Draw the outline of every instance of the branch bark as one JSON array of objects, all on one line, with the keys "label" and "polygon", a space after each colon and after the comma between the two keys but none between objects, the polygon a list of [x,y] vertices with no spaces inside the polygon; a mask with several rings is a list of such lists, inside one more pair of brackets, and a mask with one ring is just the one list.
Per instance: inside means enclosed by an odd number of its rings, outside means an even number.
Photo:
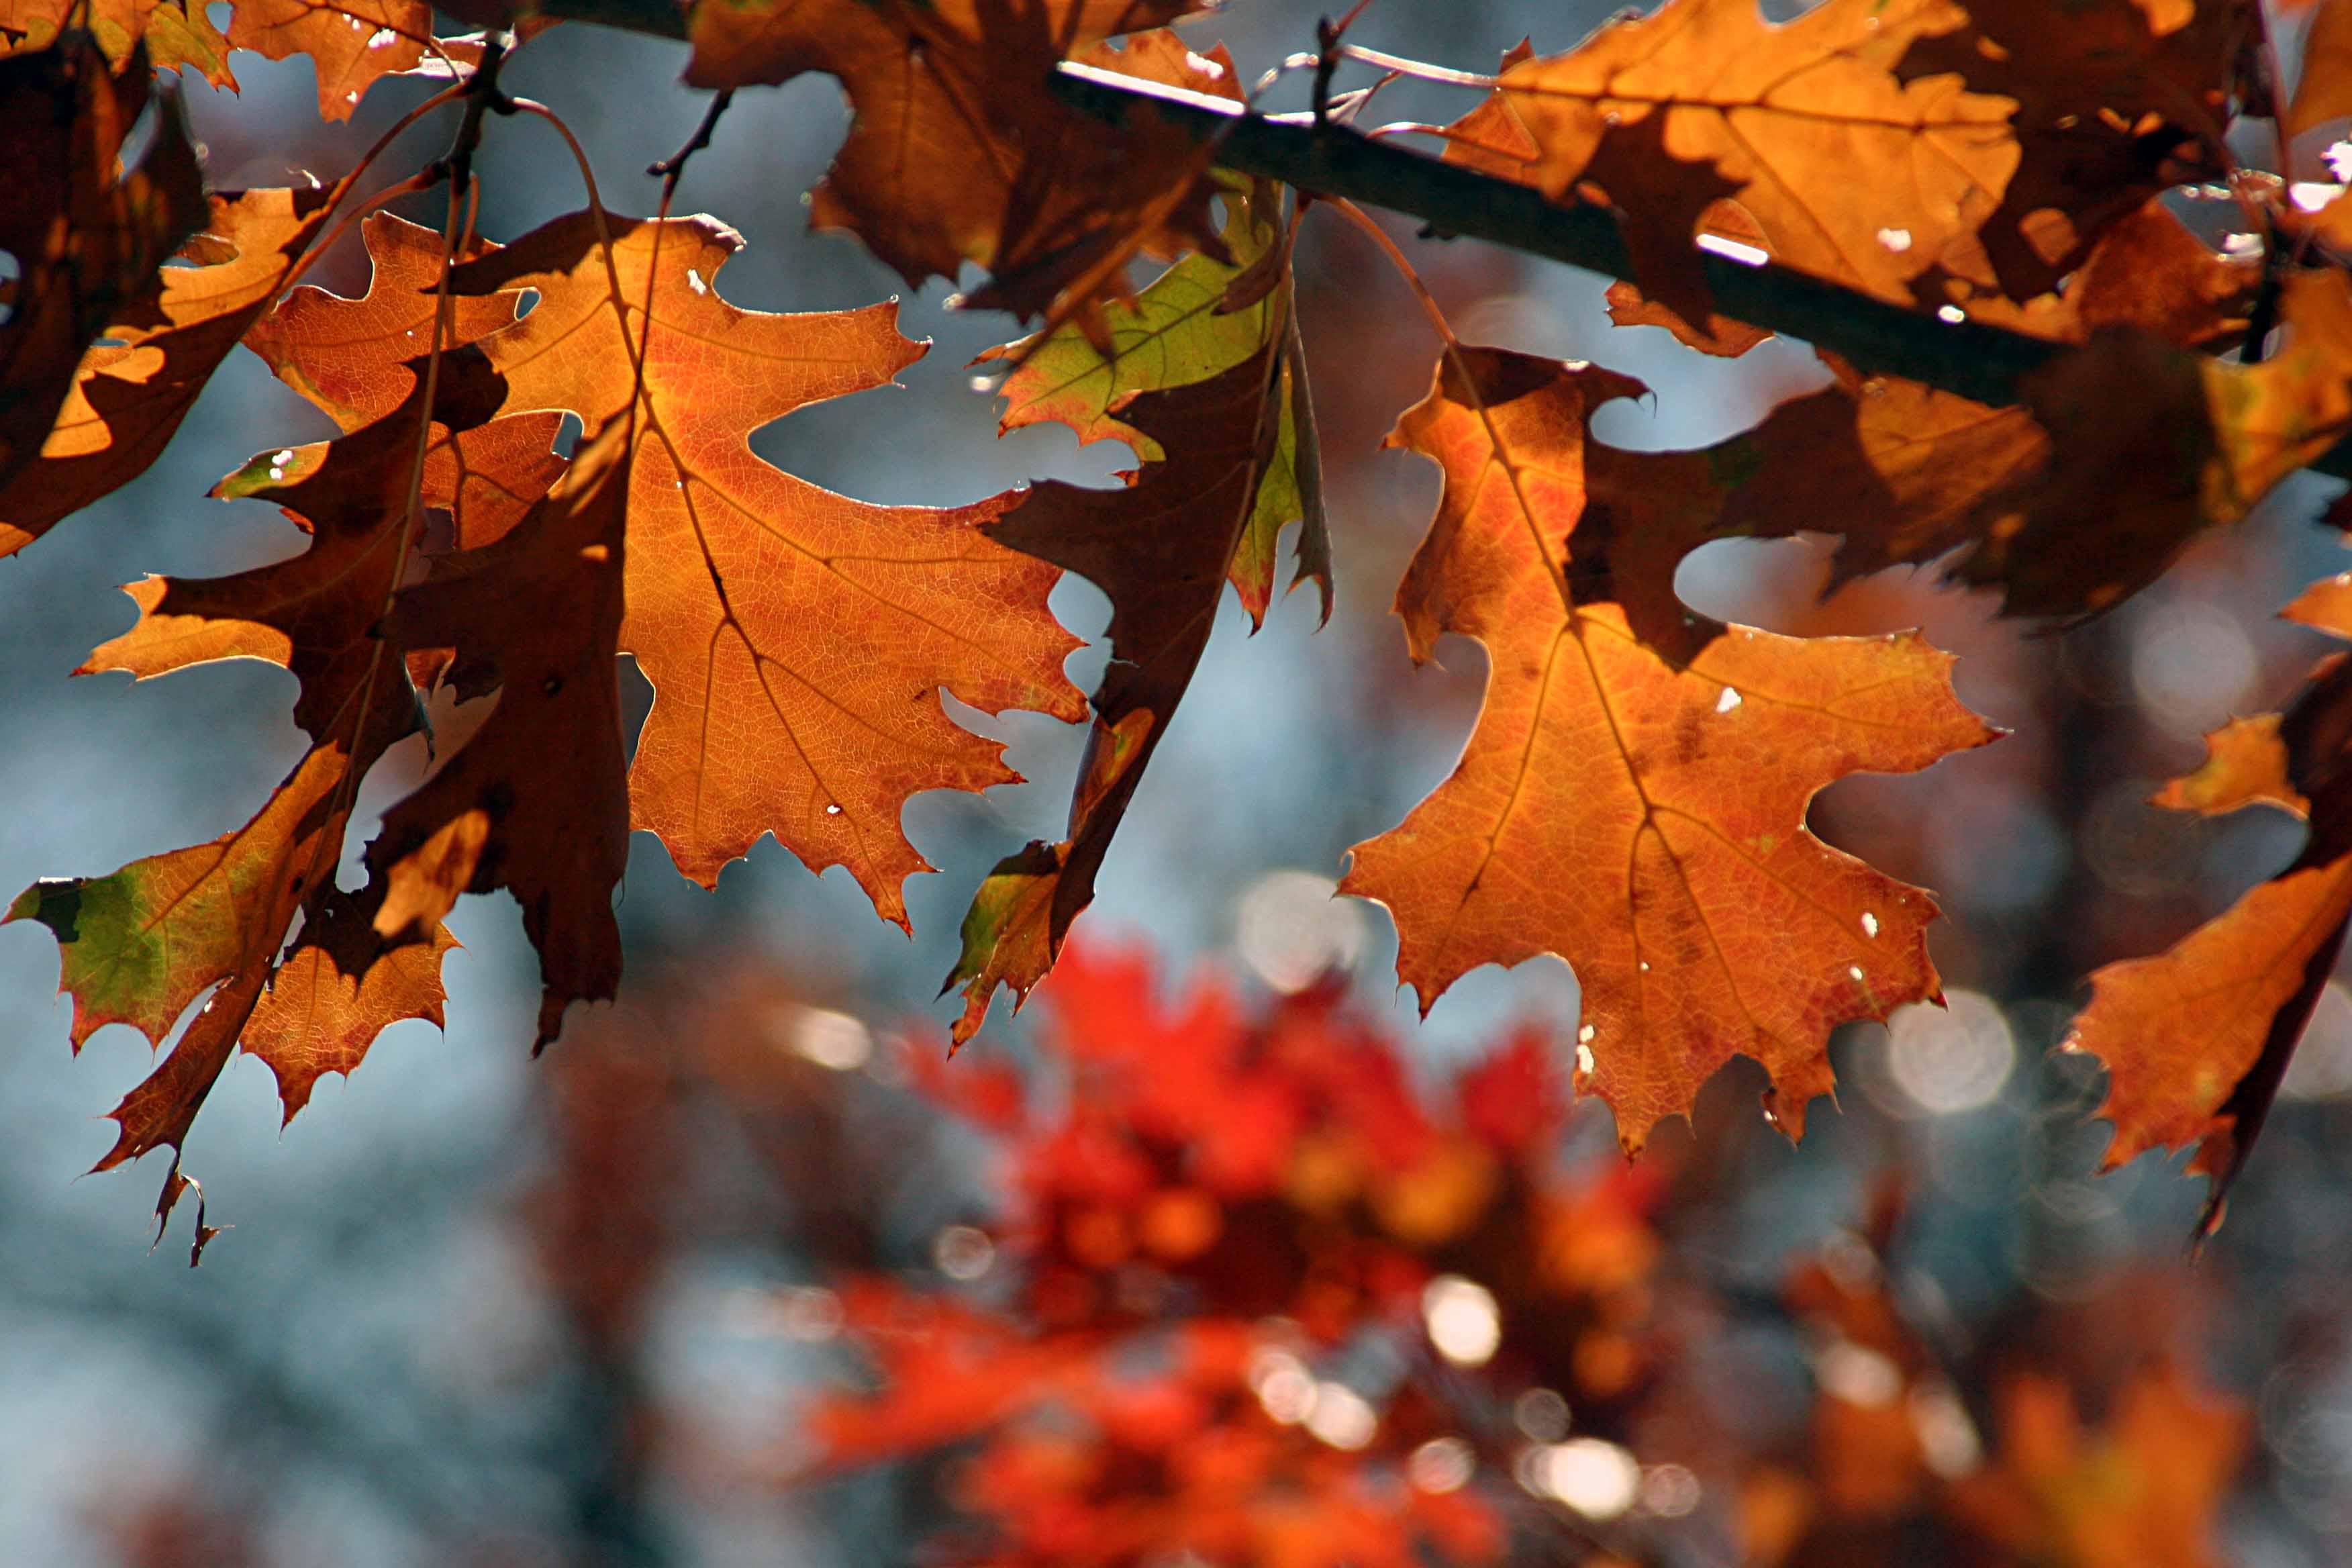
[{"label": "branch bark", "polygon": [[[1437,235],[1479,238],[1633,282],[1630,257],[1613,216],[1597,206],[1555,203],[1529,187],[1501,181],[1307,115],[1259,116],[1231,102],[1072,63],[1059,66],[1050,89],[1075,107],[1114,124],[1146,104],[1163,120],[1218,144],[1217,160],[1223,166],[1282,181],[1304,192],[1346,198],[1420,218]],[[1715,253],[1703,253],[1700,264],[1721,314],[1832,351],[1866,371],[1899,376],[1996,406],[2017,403],[2021,379],[2066,350],[2063,344],[1971,321],[1954,322],[1885,302],[1771,263],[1750,266]],[[535,0],[537,13],[673,38],[686,37],[688,8],[677,0]],[[2310,466],[2318,472],[2352,478],[2352,438]]]},{"label": "branch bark", "polygon": [[[1556,203],[1530,187],[1505,182],[1307,115],[1266,117],[1247,113],[1238,104],[1076,64],[1059,66],[1053,90],[1083,111],[1116,123],[1146,104],[1161,119],[1216,144],[1220,165],[1279,180],[1307,193],[1344,197],[1421,218],[1435,234],[1483,239],[1633,282],[1630,256],[1612,215],[1591,205]],[[2018,403],[2021,380],[2069,346],[1972,321],[1952,321],[1885,302],[1770,262],[1750,265],[1703,250],[1699,262],[1721,314],[1831,350],[1865,371],[1902,377],[1995,406]],[[2352,478],[2352,439],[2310,466],[2319,472]]]}]

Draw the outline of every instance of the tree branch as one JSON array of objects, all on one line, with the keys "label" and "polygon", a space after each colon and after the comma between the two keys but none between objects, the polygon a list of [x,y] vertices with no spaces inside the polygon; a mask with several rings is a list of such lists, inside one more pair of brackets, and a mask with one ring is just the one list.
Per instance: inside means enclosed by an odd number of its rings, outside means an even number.
[{"label": "tree branch", "polygon": [[[1303,192],[1355,200],[1421,218],[1438,234],[1483,239],[1634,282],[1628,249],[1612,215],[1596,205],[1556,203],[1537,191],[1376,140],[1339,122],[1314,123],[1310,116],[1259,116],[1234,102],[1066,62],[1052,85],[1058,96],[1089,114],[1116,123],[1141,105],[1205,142],[1215,138],[1220,165],[1287,183]],[[2069,346],[1972,321],[1954,321],[1890,304],[1770,262],[1751,265],[1704,249],[1698,261],[1720,314],[1833,351],[1865,371],[1899,376],[1996,406],[2018,403],[2020,381]],[[2352,440],[2311,465],[2317,471],[2352,478]]]}]

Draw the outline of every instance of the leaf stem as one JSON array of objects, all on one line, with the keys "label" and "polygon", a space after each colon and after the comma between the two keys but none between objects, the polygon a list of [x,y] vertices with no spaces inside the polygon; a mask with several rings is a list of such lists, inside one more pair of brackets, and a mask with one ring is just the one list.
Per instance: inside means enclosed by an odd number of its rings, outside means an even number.
[{"label": "leaf stem", "polygon": [[1360,46],[1341,44],[1337,46],[1336,53],[1345,58],[1377,67],[1397,75],[1436,83],[1492,90],[1499,80],[1495,75],[1465,71],[1429,64]]}]

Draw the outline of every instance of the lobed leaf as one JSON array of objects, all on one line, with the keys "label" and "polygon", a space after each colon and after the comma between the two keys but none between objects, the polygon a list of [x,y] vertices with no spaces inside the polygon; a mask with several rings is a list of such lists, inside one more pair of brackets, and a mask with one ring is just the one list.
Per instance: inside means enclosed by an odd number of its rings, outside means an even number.
[{"label": "lobed leaf", "polygon": [[502,413],[570,411],[584,420],[588,440],[614,431],[625,436],[626,613],[617,637],[657,690],[630,774],[634,824],[660,835],[682,872],[706,886],[769,831],[814,870],[845,865],[887,919],[904,925],[903,879],[931,868],[904,837],[899,814],[916,792],[1018,782],[997,744],[969,733],[946,717],[940,691],[993,714],[1018,706],[1075,721],[1084,710],[1059,667],[1075,644],[1045,609],[1055,572],[991,540],[983,527],[1015,503],[1008,495],[950,510],[875,506],[835,495],[771,467],[750,451],[751,432],[810,403],[883,385],[925,351],[896,331],[894,305],[793,317],[740,310],[719,298],[715,279],[741,239],[709,218],[639,222],[604,214],[612,272],[598,242],[599,216],[581,212],[457,269],[461,292],[537,288],[537,309],[478,345],[507,388]]},{"label": "lobed leaf", "polygon": [[1994,737],[1950,693],[1949,659],[1915,637],[1799,640],[1734,627],[1680,668],[1635,639],[1614,604],[1580,601],[1570,585],[1570,542],[1587,506],[1585,422],[1599,403],[1643,390],[1622,375],[1489,349],[1449,350],[1428,396],[1403,416],[1389,441],[1436,460],[1446,482],[1430,533],[1411,566],[1396,603],[1416,662],[1428,659],[1441,633],[1469,635],[1486,646],[1492,668],[1485,708],[1455,772],[1396,829],[1359,846],[1341,889],[1386,904],[1401,934],[1400,973],[1426,1007],[1469,968],[1557,953],[1575,968],[1584,996],[1578,1082],[1611,1101],[1625,1148],[1638,1150],[1657,1120],[1686,1111],[1702,1082],[1736,1053],[1754,1057],[1775,1079],[1770,1106],[1792,1137],[1801,1133],[1807,1101],[1831,1087],[1826,1039],[1835,1025],[1940,994],[1924,936],[1933,900],[1822,843],[1804,829],[1805,805],[1818,789],[1853,771],[1909,772]]}]

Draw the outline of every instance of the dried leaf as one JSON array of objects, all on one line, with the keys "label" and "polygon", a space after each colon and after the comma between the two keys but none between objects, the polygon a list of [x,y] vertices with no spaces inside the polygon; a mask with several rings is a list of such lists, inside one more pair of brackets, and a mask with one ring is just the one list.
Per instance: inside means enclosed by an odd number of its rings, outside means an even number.
[{"label": "dried leaf", "polygon": [[37,462],[0,486],[0,556],[21,549],[54,524],[142,473],[168,442],[200,391],[247,328],[268,308],[328,216],[326,191],[263,190],[213,195],[205,229],[180,253],[197,266],[164,269],[162,294],[152,308],[110,322],[104,334],[118,343],[89,349]]},{"label": "dried leaf", "polygon": [[962,926],[962,951],[946,987],[963,983],[965,1006],[951,1033],[959,1044],[978,1031],[997,985],[1010,986],[1018,1004],[1052,964],[1071,923],[1092,899],[1095,876],[1152,752],[1161,739],[1207,643],[1220,595],[1255,513],[1282,424],[1279,359],[1271,345],[1210,379],[1137,396],[1121,410],[1121,420],[1161,456],[1135,472],[1125,490],[1099,491],[1047,480],[989,529],[992,538],[1095,582],[1112,599],[1111,662],[1094,698],[1095,712],[1065,842],[1034,844],[1000,863],[980,889]]},{"label": "dried leaf", "polygon": [[[71,387],[84,353],[110,321],[150,316],[164,282],[161,265],[202,223],[207,213],[196,157],[176,95],[151,106],[152,80],[142,65],[115,76],[84,36],[77,34],[50,49],[0,60],[0,113],[12,131],[0,151],[0,251],[15,263],[5,316],[0,316],[0,488],[37,459]],[[152,107],[156,132],[135,169],[121,168],[122,144],[142,112]]]},{"label": "dried leaf", "polygon": [[896,306],[797,316],[741,311],[719,297],[715,278],[741,239],[709,218],[639,222],[604,215],[621,298],[614,300],[594,216],[581,212],[457,269],[456,286],[467,294],[531,287],[542,295],[532,313],[478,345],[508,386],[504,412],[570,411],[584,420],[587,438],[626,431],[627,613],[618,637],[658,693],[632,768],[634,825],[659,834],[681,871],[706,886],[769,831],[814,870],[847,866],[885,918],[904,925],[903,879],[930,867],[905,838],[899,815],[914,793],[1018,782],[997,744],[969,733],[946,717],[940,690],[990,713],[1026,707],[1075,721],[1085,710],[1059,667],[1075,644],[1045,609],[1055,572],[990,540],[982,527],[1015,502],[1009,495],[951,510],[877,507],[834,495],[772,468],[751,454],[749,435],[801,405],[884,384],[924,352],[895,330]]},{"label": "dried leaf", "polygon": [[[1008,431],[1050,420],[1066,425],[1084,445],[1103,439],[1124,440],[1146,463],[1163,459],[1162,448],[1118,417],[1136,397],[1210,379],[1271,349],[1281,355],[1281,427],[1248,529],[1228,574],[1255,626],[1261,626],[1272,600],[1279,533],[1292,521],[1302,524],[1292,589],[1311,579],[1319,588],[1325,622],[1331,611],[1328,522],[1320,504],[1319,458],[1294,310],[1279,186],[1234,181],[1226,191],[1229,217],[1223,235],[1231,263],[1197,254],[1179,260],[1131,302],[1105,309],[1108,351],[1097,349],[1076,324],[987,351],[974,363],[1010,362],[1014,367],[998,390],[1007,402],[1000,428]],[[1231,293],[1248,273],[1265,269],[1269,286],[1244,308],[1232,308]]]},{"label": "dried leaf", "polygon": [[426,941],[462,893],[509,889],[521,907],[525,930],[541,956],[543,988],[535,1049],[555,1039],[570,1002],[613,996],[623,961],[611,896],[625,868],[628,823],[616,664],[632,461],[629,424],[618,422],[584,442],[555,489],[507,535],[484,548],[447,558],[426,584],[402,592],[387,622],[387,635],[403,650],[457,648],[499,684],[498,707],[445,767],[384,814],[381,835],[367,849],[373,930],[389,942]]},{"label": "dried leaf", "polygon": [[70,27],[84,27],[117,70],[131,78],[144,75],[133,59],[143,46],[146,62],[156,69],[195,70],[215,88],[236,89],[228,63],[230,42],[210,21],[206,5],[190,0],[0,0],[0,55],[48,49]]},{"label": "dried leaf", "polygon": [[[422,547],[422,517],[412,521],[407,499],[419,444],[414,406],[337,441],[260,455],[215,489],[215,496],[275,500],[312,535],[310,547],[297,556],[217,579],[149,578],[126,587],[142,616],[131,630],[94,650],[78,674],[119,669],[142,679],[221,658],[255,658],[287,667],[301,683],[295,721],[317,741],[347,725],[351,708],[373,681],[406,682],[373,631]],[[436,424],[424,461],[423,505],[456,510],[458,537],[497,538],[547,489],[564,465],[549,448],[561,420],[552,415],[514,416],[453,435]]]},{"label": "dried leaf", "polygon": [[287,1121],[308,1104],[318,1079],[329,1073],[352,1073],[388,1022],[415,1017],[443,1026],[442,960],[459,944],[444,925],[435,925],[429,940],[386,949],[362,900],[338,889],[329,893],[308,917],[301,937],[279,966],[244,1028],[241,1045],[270,1066],[278,1083]]},{"label": "dried leaf", "polygon": [[2025,390],[2032,412],[2052,440],[2050,456],[2036,475],[1989,498],[1983,507],[1984,542],[1954,570],[1965,581],[2002,585],[2005,609],[2016,615],[2076,616],[2105,609],[2159,575],[2199,532],[2241,521],[2273,486],[2352,432],[2352,278],[2332,271],[2296,273],[2286,281],[2282,306],[2286,338],[2279,353],[2255,365],[2230,364],[2189,353],[2137,329],[2108,328],[2030,380]]},{"label": "dried leaf", "polygon": [[1454,773],[1393,831],[1360,846],[1342,889],[1383,902],[1400,929],[1400,972],[1426,1006],[1469,968],[1558,953],[1575,966],[1584,996],[1579,1082],[1610,1100],[1629,1151],[1663,1118],[1686,1111],[1700,1084],[1735,1053],[1754,1056],[1775,1079],[1775,1112],[1794,1136],[1812,1096],[1830,1089],[1826,1038],[1834,1025],[1939,994],[1925,942],[1930,899],[1823,845],[1803,829],[1806,803],[1818,789],[1853,771],[1911,771],[1992,737],[1950,694],[1948,658],[1913,637],[1802,641],[1736,627],[1680,670],[1633,639],[1618,607],[1572,595],[1569,543],[1586,504],[1584,422],[1599,402],[1640,390],[1622,376],[1489,349],[1465,349],[1442,360],[1434,386],[1389,438],[1439,462],[1447,481],[1435,520],[1398,596],[1411,651],[1426,661],[1443,632],[1475,637],[1487,647],[1493,671],[1479,723]]},{"label": "dried leaf", "polygon": [[307,54],[314,66],[320,118],[331,122],[348,119],[370,87],[385,76],[408,71],[419,62],[432,40],[433,7],[424,0],[236,0],[227,37],[232,47],[255,50],[274,60]]},{"label": "dried leaf", "polygon": [[1571,53],[1528,59],[1503,71],[1499,89],[1538,148],[1530,181],[1558,200],[1592,184],[1619,207],[1643,292],[1688,321],[1705,318],[1706,297],[1692,240],[1708,209],[1728,197],[1760,229],[1778,260],[1887,300],[1910,303],[1916,281],[1933,270],[1979,273],[1974,232],[1998,207],[2021,154],[2009,125],[2011,100],[1968,90],[1961,78],[1948,73],[1904,80],[1895,69],[1910,46],[1963,26],[1967,14],[1944,0],[1830,0],[1784,26],[1767,25],[1753,0],[1674,0],[1652,16],[1614,20]]},{"label": "dried leaf", "polygon": [[[2161,954],[2106,965],[2093,974],[2093,1004],[2078,1017],[2068,1045],[2097,1054],[2108,1068],[2109,1092],[2098,1113],[2116,1125],[2105,1164],[2113,1169],[2149,1148],[2199,1146],[2189,1168],[2213,1179],[2200,1230],[2218,1227],[2230,1188],[2245,1163],[2352,923],[2352,661],[2340,654],[2322,662],[2288,712],[2231,725],[2229,754],[2217,735],[2207,768],[2173,786],[2162,802],[2216,812],[2259,798],[2308,816],[2309,839],[2293,865]],[[2315,584],[2282,614],[2352,641],[2352,574]]]},{"label": "dried leaf", "polygon": [[[1196,0],[959,0],[938,5],[895,0],[717,0],[694,9],[688,82],[709,89],[787,81],[809,70],[839,77],[856,111],[848,140],[810,202],[814,225],[851,230],[914,286],[976,261],[997,276],[974,301],[1031,315],[1069,293],[1055,315],[1085,320],[1094,300],[1126,294],[1117,267],[1144,245],[1158,254],[1217,246],[1204,209],[1215,188],[1207,176],[1206,153],[1146,112],[1116,128],[1065,106],[1045,89],[1053,65],[1113,34],[1152,27],[1198,8]],[[1087,53],[1087,63],[1234,96],[1231,61],[1193,56],[1172,35]]]},{"label": "dried leaf", "polygon": [[2309,803],[2288,779],[2289,759],[2280,731],[2281,714],[2273,713],[2232,721],[2205,736],[2208,757],[2192,773],[2172,780],[2153,799],[2153,805],[2210,816],[2224,815],[2257,802],[2272,805],[2299,816],[2307,815]]},{"label": "dried leaf", "polygon": [[2221,140],[2232,103],[2253,80],[2262,39],[2260,6],[2247,0],[2076,0],[2056,10],[2041,0],[1971,0],[1948,9],[1963,25],[1920,35],[1895,67],[1910,85],[1958,77],[1978,92],[1998,95],[2014,104],[2012,125],[2021,157],[1996,210],[1983,218],[1977,234],[1994,287],[1957,266],[1933,292],[1937,303],[1952,285],[2022,300],[2048,291],[2078,266],[2105,232],[2173,184],[2221,177],[2236,164]]},{"label": "dried leaf", "polygon": [[[392,415],[408,400],[433,344],[444,244],[439,233],[383,212],[364,218],[361,231],[372,265],[370,288],[362,299],[345,299],[316,286],[298,287],[243,337],[244,345],[261,357],[279,380],[329,415],[346,434]],[[516,289],[454,299],[444,350],[475,342],[517,320],[523,291]],[[476,239],[459,259],[476,258],[497,248]],[[448,421],[445,406],[435,416]]]},{"label": "dried leaf", "polygon": [[2352,116],[2352,8],[2328,2],[2315,6],[2304,40],[2300,75],[2286,110],[2280,117],[2279,129],[2282,139],[2289,142],[2334,121]]}]

